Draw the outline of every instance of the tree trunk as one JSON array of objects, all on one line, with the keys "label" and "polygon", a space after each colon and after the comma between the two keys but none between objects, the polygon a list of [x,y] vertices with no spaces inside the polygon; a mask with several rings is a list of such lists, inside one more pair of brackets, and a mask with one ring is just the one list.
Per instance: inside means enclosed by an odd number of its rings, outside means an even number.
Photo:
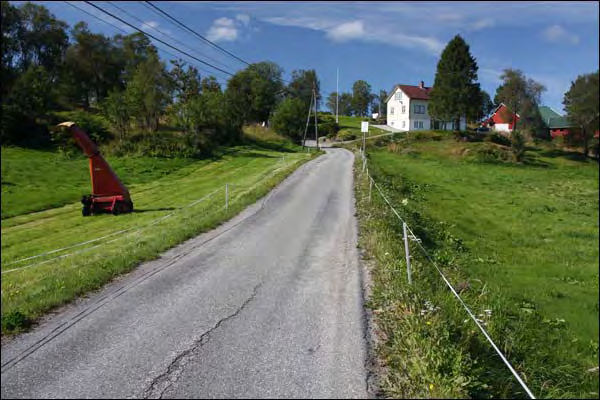
[{"label": "tree trunk", "polygon": [[584,154],[587,158],[588,157],[589,149],[589,138],[586,132],[585,127],[582,127],[582,133],[584,145]]}]

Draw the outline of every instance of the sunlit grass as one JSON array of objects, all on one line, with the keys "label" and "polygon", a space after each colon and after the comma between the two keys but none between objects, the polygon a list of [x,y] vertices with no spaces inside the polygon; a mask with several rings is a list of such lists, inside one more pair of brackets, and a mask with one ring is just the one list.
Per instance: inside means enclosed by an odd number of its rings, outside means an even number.
[{"label": "sunlit grass", "polygon": [[[192,162],[162,178],[156,178],[129,186],[135,208],[135,213],[114,216],[106,214],[82,218],[80,203],[72,203],[61,207],[2,220],[2,333],[21,329],[51,309],[104,284],[123,272],[127,272],[143,261],[155,258],[162,252],[202,232],[217,226],[260,198],[301,164],[309,160],[315,153],[282,152],[249,146],[241,146],[231,150],[220,159]],[[26,261],[19,260],[116,233],[127,229],[128,231],[102,240]],[[12,272],[6,271],[43,262],[69,253],[76,253],[71,256]],[[225,209],[225,183],[230,184],[229,207]],[[213,195],[194,205],[189,205],[215,191]],[[10,194],[18,198],[8,200],[18,204],[19,192]]]},{"label": "sunlit grass", "polygon": [[[446,139],[438,142],[405,140],[391,152],[381,147],[369,147],[369,170],[423,241],[424,245],[456,287],[464,287],[462,295],[476,314],[486,322],[488,330],[536,395],[540,397],[598,397],[598,321],[598,167],[595,162],[537,148],[529,151],[530,163],[522,164],[477,162],[471,155],[481,143],[459,143]],[[407,286],[400,224],[375,192],[372,203],[366,202],[367,180],[358,182],[358,193],[361,244],[375,261],[374,279],[375,287],[370,306],[374,308],[385,338],[378,352],[389,367],[385,390],[392,396],[425,397],[522,397],[526,395],[446,288],[433,268],[413,242],[414,286]],[[421,317],[425,301],[429,301],[441,309]]]}]

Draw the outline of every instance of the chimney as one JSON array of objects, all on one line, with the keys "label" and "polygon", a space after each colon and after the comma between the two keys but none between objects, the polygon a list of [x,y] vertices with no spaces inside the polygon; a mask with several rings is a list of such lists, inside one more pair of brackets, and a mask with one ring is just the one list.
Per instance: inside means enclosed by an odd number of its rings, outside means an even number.
[{"label": "chimney", "polygon": [[419,88],[424,89],[424,81],[420,81],[419,86]]}]

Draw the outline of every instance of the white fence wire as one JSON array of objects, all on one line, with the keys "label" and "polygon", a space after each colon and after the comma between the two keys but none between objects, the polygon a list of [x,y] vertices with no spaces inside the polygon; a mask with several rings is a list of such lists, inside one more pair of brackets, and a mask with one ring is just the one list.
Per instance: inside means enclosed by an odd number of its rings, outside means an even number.
[{"label": "white fence wire", "polygon": [[[443,273],[436,263],[422,244],[420,239],[414,233],[404,219],[393,206],[373,177],[369,173],[367,165],[367,159],[365,155],[365,151],[361,149],[360,153],[362,160],[362,165],[361,174],[366,170],[370,186],[374,185],[381,197],[400,221],[408,231],[410,235],[409,237],[415,241],[422,250],[427,258],[436,269],[447,286],[480,330],[504,363],[531,399],[535,399],[534,395],[526,384],[510,363],[506,357],[498,347],[488,333],[480,323]],[[410,263],[410,258],[408,246],[408,241],[405,241],[405,249],[407,260],[407,264]],[[412,280],[409,265],[407,265],[409,277],[409,284]],[[369,191],[369,202],[371,199],[371,188]],[[405,232],[405,239],[408,237]]]}]

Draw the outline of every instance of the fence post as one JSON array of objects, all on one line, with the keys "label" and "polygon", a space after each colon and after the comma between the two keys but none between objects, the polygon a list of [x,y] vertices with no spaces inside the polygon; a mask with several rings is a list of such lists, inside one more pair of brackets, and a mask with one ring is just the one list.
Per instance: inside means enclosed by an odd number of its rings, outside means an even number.
[{"label": "fence post", "polygon": [[407,269],[408,283],[412,285],[411,266],[410,260],[409,245],[409,241],[407,233],[407,226],[405,222],[403,222],[403,234],[404,240],[405,250]]},{"label": "fence post", "polygon": [[229,187],[228,183],[226,183],[225,188],[225,208],[228,209],[228,196],[229,192],[228,187]]}]

